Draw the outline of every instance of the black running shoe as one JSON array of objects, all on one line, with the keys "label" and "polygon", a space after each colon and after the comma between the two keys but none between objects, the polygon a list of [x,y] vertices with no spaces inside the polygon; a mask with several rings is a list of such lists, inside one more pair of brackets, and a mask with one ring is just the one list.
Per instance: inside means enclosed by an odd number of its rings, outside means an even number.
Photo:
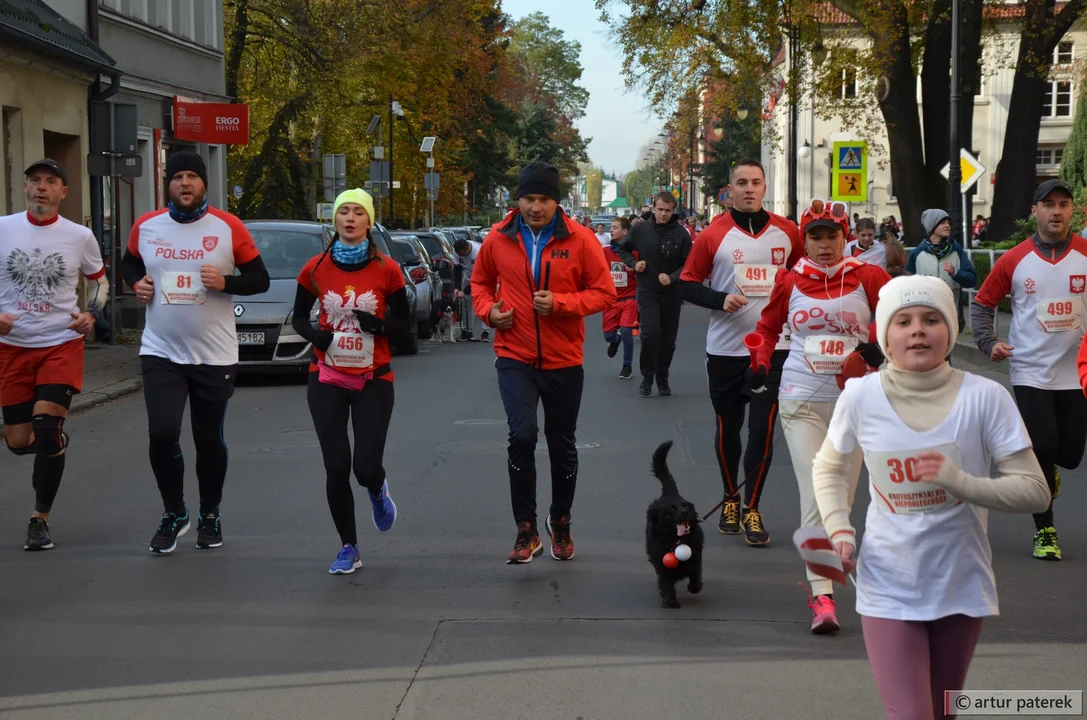
[{"label": "black running shoe", "polygon": [[768,532],[763,525],[761,513],[753,509],[744,509],[741,522],[747,544],[753,546],[764,546],[769,543],[770,537]]},{"label": "black running shoe", "polygon": [[481,334],[480,341],[484,343],[490,343],[490,336],[489,331],[484,330]]},{"label": "black running shoe", "polygon": [[53,549],[54,545],[49,535],[49,530],[47,522],[42,517],[32,517],[29,522],[24,550],[29,551],[36,551]]},{"label": "black running shoe", "polygon": [[616,340],[608,344],[607,354],[609,358],[615,357],[619,348],[620,344],[620,340]]},{"label": "black running shoe", "polygon": [[198,522],[198,535],[196,545],[197,549],[208,549],[221,547],[223,543],[222,538],[220,515],[217,511],[213,513],[201,513]]},{"label": "black running shoe", "polygon": [[665,381],[658,381],[658,394],[661,396],[668,396],[672,395],[668,381],[664,380]]},{"label": "black running shoe", "polygon": [[632,366],[628,365],[624,365],[621,370],[618,377],[622,379],[632,379]]},{"label": "black running shoe", "polygon": [[740,520],[741,506],[739,498],[729,499],[723,504],[719,521],[719,533],[729,535],[739,535],[742,531]]},{"label": "black running shoe", "polygon": [[190,528],[190,519],[187,510],[181,516],[167,512],[162,515],[158,529],[150,544],[150,552],[158,554],[169,554],[177,547],[177,538],[188,532]]},{"label": "black running shoe", "polygon": [[639,395],[642,397],[650,397],[652,393],[653,379],[651,376],[643,376],[639,389]]}]

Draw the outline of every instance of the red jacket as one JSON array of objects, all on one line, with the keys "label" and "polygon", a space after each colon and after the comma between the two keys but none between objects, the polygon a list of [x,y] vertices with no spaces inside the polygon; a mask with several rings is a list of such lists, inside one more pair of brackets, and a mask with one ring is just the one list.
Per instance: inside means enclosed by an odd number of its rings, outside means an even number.
[{"label": "red jacket", "polygon": [[[512,212],[487,234],[474,266],[471,281],[474,312],[486,323],[497,300],[504,300],[502,311],[514,310],[512,329],[495,331],[494,348],[497,356],[532,364],[540,369],[547,370],[579,366],[583,363],[584,317],[603,311],[616,303],[616,292],[600,242],[592,231],[573,222],[559,208],[557,225],[552,238],[543,249],[540,269],[541,287],[537,288],[529,258],[519,231],[519,212]],[[533,295],[538,290],[548,290],[554,294],[554,308],[550,315],[542,316],[533,309]]]},{"label": "red jacket", "polygon": [[1081,384],[1083,387],[1085,395],[1087,395],[1087,337],[1086,335],[1079,351],[1077,360],[1080,380]]}]

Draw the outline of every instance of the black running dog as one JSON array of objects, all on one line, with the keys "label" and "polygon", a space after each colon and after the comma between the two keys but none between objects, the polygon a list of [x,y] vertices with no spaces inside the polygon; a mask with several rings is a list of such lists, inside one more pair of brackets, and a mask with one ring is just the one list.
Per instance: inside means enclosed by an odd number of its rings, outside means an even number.
[{"label": "black running dog", "polygon": [[[669,471],[666,460],[673,443],[669,441],[662,444],[654,453],[652,459],[652,473],[662,484],[662,496],[650,504],[647,510],[646,547],[648,558],[656,571],[659,590],[662,598],[662,606],[666,608],[677,608],[681,605],[676,598],[675,582],[688,578],[688,590],[692,593],[698,593],[702,588],[702,563],[704,536],[695,507],[680,495],[674,478]],[[691,557],[674,568],[664,566],[664,556],[673,551],[680,542],[691,548]]]}]

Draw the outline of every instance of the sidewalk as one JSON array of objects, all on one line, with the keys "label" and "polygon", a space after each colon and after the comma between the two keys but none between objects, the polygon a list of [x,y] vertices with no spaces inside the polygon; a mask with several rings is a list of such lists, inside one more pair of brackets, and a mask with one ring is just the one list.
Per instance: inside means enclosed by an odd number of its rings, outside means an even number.
[{"label": "sidewalk", "polygon": [[[110,346],[106,344],[90,343],[86,344],[83,389],[82,393],[74,397],[71,406],[71,414],[140,390],[142,386],[140,377],[139,344],[138,340],[130,344]],[[0,419],[0,437],[3,437],[3,423]]]},{"label": "sidewalk", "polygon": [[[958,335],[956,346],[952,351],[952,357],[985,366],[996,372],[1008,373],[1008,362],[995,363],[986,355],[979,350],[971,332],[967,329]],[[997,334],[1000,341],[1007,342],[1009,329],[1011,324],[1011,315],[998,311],[996,319]]]}]

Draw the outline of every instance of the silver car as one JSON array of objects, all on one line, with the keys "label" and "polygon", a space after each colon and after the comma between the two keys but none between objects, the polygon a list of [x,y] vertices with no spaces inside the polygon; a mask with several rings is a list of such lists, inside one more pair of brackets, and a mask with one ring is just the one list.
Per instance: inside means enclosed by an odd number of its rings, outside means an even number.
[{"label": "silver car", "polygon": [[[331,238],[324,226],[317,222],[262,220],[245,221],[271,278],[269,290],[259,295],[234,298],[234,310],[239,347],[239,370],[251,372],[307,371],[311,358],[311,346],[291,328],[298,275],[308,260],[324,251]],[[319,304],[315,304],[309,318],[312,323],[317,321]]]}]

